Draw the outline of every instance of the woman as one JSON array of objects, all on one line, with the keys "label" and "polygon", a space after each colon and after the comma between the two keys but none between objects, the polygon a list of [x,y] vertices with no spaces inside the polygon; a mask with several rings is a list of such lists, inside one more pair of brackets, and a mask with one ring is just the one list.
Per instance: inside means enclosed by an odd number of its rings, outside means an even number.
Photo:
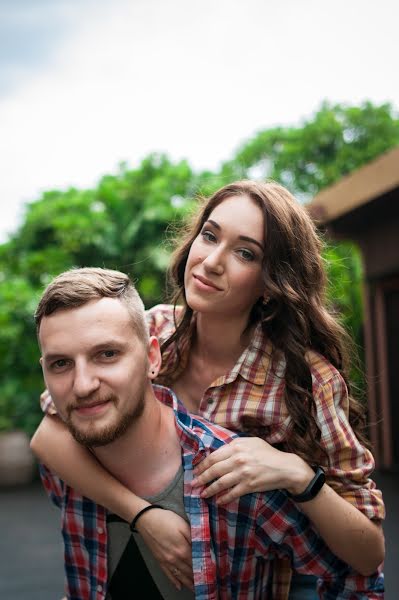
[{"label": "woman", "polygon": [[[368,477],[373,469],[373,459],[362,433],[362,408],[350,396],[343,330],[326,308],[324,297],[326,281],[321,255],[321,245],[309,216],[286,189],[276,184],[240,181],[220,189],[203,205],[173,257],[170,272],[180,306],[159,305],[147,312],[151,334],[160,337],[164,367],[157,382],[169,385],[191,412],[198,413],[231,429],[251,433],[256,437],[244,437],[215,452],[198,467],[197,485],[211,484],[202,491],[204,495],[219,494],[219,502],[226,502],[248,492],[283,488],[295,496],[303,492],[314,477],[315,464],[324,467],[327,480],[315,498],[301,505],[331,549],[342,559],[364,574],[372,573],[384,558],[384,541],[380,520],[385,516],[381,494]],[[45,417],[31,444],[38,457],[71,485],[127,520],[131,520],[140,509],[140,500],[103,471],[82,447],[75,443],[58,419]],[[139,521],[140,532],[170,578],[177,586],[190,584],[189,530],[184,523],[171,522],[163,511],[147,511]],[[287,598],[291,573],[287,564],[280,562],[274,566],[275,598]],[[316,598],[314,581],[310,582],[310,596],[306,593],[307,579],[294,577],[289,598]]]}]

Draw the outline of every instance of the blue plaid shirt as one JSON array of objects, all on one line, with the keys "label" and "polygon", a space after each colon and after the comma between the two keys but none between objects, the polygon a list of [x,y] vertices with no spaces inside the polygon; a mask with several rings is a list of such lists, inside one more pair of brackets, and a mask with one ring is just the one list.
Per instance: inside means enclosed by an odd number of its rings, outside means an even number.
[{"label": "blue plaid shirt", "polygon": [[[237,435],[200,417],[190,415],[169,389],[154,385],[157,398],[174,409],[176,420],[176,429],[182,448],[182,461],[184,472],[184,504],[191,526],[192,552],[195,598],[199,600],[250,600],[261,599],[286,600],[273,592],[273,558],[279,557],[288,558],[296,572],[319,576],[318,590],[320,597],[326,600],[353,600],[384,598],[383,576],[380,572],[368,577],[361,576],[336,557],[329,549],[294,502],[281,490],[245,495],[230,504],[218,506],[213,498],[205,499],[200,498],[201,488],[192,488],[193,467],[210,453],[233,439]],[[62,530],[65,552],[66,592],[69,600],[104,600],[107,593],[107,541],[106,510],[75,492],[46,468],[41,466],[42,481],[49,495],[62,512]]]}]

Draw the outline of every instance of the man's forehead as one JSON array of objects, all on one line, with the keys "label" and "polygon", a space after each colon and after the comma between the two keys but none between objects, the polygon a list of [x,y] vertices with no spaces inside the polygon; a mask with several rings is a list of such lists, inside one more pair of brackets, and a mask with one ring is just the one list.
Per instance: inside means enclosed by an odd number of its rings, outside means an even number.
[{"label": "man's forehead", "polygon": [[133,328],[130,316],[126,306],[117,298],[102,298],[87,303],[78,307],[60,309],[49,315],[44,316],[40,325],[39,338],[41,345],[50,340],[55,341],[58,335],[64,342],[72,337],[75,341],[79,339],[89,341],[93,336],[93,341],[116,336],[122,338],[130,337],[133,333]]},{"label": "man's forehead", "polygon": [[130,316],[126,305],[119,298],[112,298],[104,297],[91,300],[79,306],[73,307],[61,307],[49,315],[44,315],[43,320],[60,321],[75,320],[84,319],[88,321],[107,320],[111,319],[118,320],[129,320]]}]

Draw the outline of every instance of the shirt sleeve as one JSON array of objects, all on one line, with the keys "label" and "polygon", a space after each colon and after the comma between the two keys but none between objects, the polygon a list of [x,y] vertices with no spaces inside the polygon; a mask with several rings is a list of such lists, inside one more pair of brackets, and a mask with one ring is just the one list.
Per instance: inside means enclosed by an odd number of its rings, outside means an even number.
[{"label": "shirt sleeve", "polygon": [[270,541],[273,545],[272,551],[275,556],[281,558],[289,558],[293,569],[299,573],[314,575],[319,578],[318,586],[320,597],[330,600],[335,599],[361,600],[367,598],[375,599],[384,597],[384,585],[382,572],[376,571],[372,576],[363,576],[354,571],[351,567],[334,555],[310,523],[309,519],[283,491],[276,491],[263,495],[263,500],[257,515],[257,534],[261,541],[261,551],[266,557],[270,557]]},{"label": "shirt sleeve", "polygon": [[56,408],[50,395],[49,395],[44,399],[40,398],[40,402],[41,410],[46,414],[53,415],[57,415],[58,413]]},{"label": "shirt sleeve", "polygon": [[64,482],[60,479],[54,474],[43,464],[39,464],[39,470],[41,479],[45,490],[49,497],[55,505],[61,509],[62,499],[64,495],[64,490],[65,486]]},{"label": "shirt sleeve", "polygon": [[347,388],[344,380],[338,372],[334,371],[329,379],[324,383],[315,382],[313,392],[316,408],[316,417],[321,433],[320,443],[329,456],[329,465],[322,455],[321,462],[326,471],[327,483],[340,495],[371,519],[383,519],[385,515],[385,510],[381,492],[370,477],[375,466],[374,459],[370,451],[359,442],[348,420],[349,400]]},{"label": "shirt sleeve", "polygon": [[[155,336],[159,338],[160,342],[162,342],[173,333],[175,329],[174,318],[174,309],[173,305],[163,304],[159,304],[146,311],[146,318],[149,329],[150,336]],[[176,307],[176,316],[177,318],[181,311],[181,307]]]}]

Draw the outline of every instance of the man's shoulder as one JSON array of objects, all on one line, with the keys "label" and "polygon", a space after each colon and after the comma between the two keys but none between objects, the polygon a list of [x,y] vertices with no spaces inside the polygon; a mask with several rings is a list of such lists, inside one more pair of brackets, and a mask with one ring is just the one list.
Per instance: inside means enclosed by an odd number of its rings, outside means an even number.
[{"label": "man's shoulder", "polygon": [[201,438],[205,445],[216,448],[229,442],[238,437],[238,434],[227,429],[226,428],[211,422],[204,417],[197,415],[191,415],[191,427],[197,436]]}]

